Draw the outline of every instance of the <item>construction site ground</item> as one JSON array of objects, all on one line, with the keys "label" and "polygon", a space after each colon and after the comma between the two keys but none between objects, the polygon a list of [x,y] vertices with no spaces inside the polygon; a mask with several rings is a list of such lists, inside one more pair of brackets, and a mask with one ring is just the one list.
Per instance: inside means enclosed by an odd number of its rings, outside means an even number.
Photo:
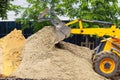
[{"label": "construction site ground", "polygon": [[[23,79],[28,80],[32,79],[30,80],[109,80],[97,74],[93,69],[91,60],[92,54],[91,50],[85,47],[81,47],[67,42],[62,41],[57,44],[55,44],[56,38],[58,36],[56,36],[54,28],[50,26],[47,26],[40,30],[26,39],[25,39],[20,30],[14,30],[6,36],[0,39],[0,71],[1,75],[3,74],[7,74],[9,78],[14,79],[22,80]],[[8,64],[5,64],[5,62],[8,62]],[[10,70],[7,72],[8,68]]]}]

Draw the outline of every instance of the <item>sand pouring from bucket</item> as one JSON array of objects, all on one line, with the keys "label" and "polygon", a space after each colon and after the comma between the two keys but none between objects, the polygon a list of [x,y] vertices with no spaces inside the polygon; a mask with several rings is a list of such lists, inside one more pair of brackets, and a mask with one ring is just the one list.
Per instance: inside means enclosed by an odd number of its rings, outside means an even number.
[{"label": "sand pouring from bucket", "polygon": [[[41,13],[40,14],[38,18],[39,23],[40,22],[45,21],[50,21],[55,27],[55,31],[57,35],[56,42],[54,43],[58,43],[60,41],[64,40],[64,39],[69,37],[71,31],[70,27],[68,27],[64,24],[66,23],[64,23],[59,19],[55,13],[48,8],[47,8]],[[47,18],[46,15],[49,15]],[[48,19],[48,17],[49,17],[49,18]]]}]

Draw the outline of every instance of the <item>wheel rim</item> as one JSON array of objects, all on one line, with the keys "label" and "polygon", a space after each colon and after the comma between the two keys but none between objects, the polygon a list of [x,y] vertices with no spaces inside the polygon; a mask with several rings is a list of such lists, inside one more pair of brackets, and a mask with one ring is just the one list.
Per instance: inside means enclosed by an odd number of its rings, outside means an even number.
[{"label": "wheel rim", "polygon": [[115,63],[112,59],[108,58],[105,58],[101,60],[100,65],[100,70],[104,73],[108,74],[113,72],[115,68]]}]

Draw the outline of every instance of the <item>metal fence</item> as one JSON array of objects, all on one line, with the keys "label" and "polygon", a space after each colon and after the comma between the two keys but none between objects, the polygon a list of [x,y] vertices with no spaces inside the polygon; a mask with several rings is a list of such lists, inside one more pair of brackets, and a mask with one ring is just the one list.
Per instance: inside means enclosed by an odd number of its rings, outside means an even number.
[{"label": "metal fence", "polygon": [[[80,46],[86,46],[86,44],[89,48],[94,49],[97,45],[98,47],[98,45],[100,41],[100,39],[94,37],[90,37],[87,39],[89,39],[87,44],[85,41],[86,38],[85,35],[74,35],[70,37],[64,40],[64,41],[79,45]],[[16,28],[17,29],[21,29],[22,27],[20,23],[16,23],[15,21],[1,21],[0,24],[0,38],[8,34],[8,33]],[[26,38],[33,34],[33,30],[30,28],[28,28],[24,30],[23,33],[23,34]]]},{"label": "metal fence", "polygon": [[[20,23],[16,23],[15,21],[1,21],[0,24],[0,38],[6,35],[10,32],[16,28],[17,29],[21,29],[22,27]],[[26,38],[32,34],[33,32],[31,28],[28,28],[24,30],[23,33]]]}]

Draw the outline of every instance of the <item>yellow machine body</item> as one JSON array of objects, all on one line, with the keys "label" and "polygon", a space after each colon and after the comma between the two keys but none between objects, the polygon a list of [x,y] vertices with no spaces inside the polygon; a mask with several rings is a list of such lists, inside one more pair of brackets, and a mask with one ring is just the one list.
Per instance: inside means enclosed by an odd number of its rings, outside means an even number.
[{"label": "yellow machine body", "polygon": [[[104,47],[103,45],[103,50],[101,51],[110,51],[114,53],[118,56],[120,57],[119,50],[120,50],[119,45],[120,47],[120,39],[116,38],[109,38],[105,40],[100,41],[102,42],[100,43],[105,43]],[[116,50],[117,50],[117,51],[116,52]]]},{"label": "yellow machine body", "polygon": [[79,28],[72,28],[71,31],[72,34],[77,34],[90,35],[96,35],[102,37],[106,35],[113,37],[119,37],[120,39],[120,29],[116,28],[116,25],[113,24],[110,28],[84,28],[82,24],[82,20],[75,20],[73,21],[72,21],[66,24],[66,26],[68,26],[75,23],[79,23]]},{"label": "yellow machine body", "polygon": [[[106,45],[105,43],[104,47],[102,51],[110,51],[111,49],[111,47],[116,47],[112,45],[111,42],[116,42],[116,44],[120,45],[120,41],[119,43],[120,39],[119,40],[120,36],[120,29],[116,28],[116,25],[114,24],[110,26],[112,27],[108,28],[84,28],[82,24],[82,20],[74,20],[70,22],[65,25],[68,26],[75,23],[79,23],[79,28],[72,28],[71,31],[72,34],[76,34],[91,35],[96,35],[100,37],[106,36],[115,37],[113,38],[108,38],[105,40],[100,41],[102,42],[106,42]],[[119,57],[120,57],[120,53],[119,55],[118,53],[114,51]]]},{"label": "yellow machine body", "polygon": [[[112,27],[106,28],[84,28],[82,24],[82,20],[74,20],[66,24],[66,26],[73,25],[71,24],[79,23],[79,28],[72,28],[71,31],[72,34],[76,34],[89,35],[96,35],[100,37],[106,36],[110,36],[112,38],[108,38],[104,40],[101,40],[101,43],[105,43],[103,47],[102,45],[103,48],[102,51],[110,51],[112,47],[113,49],[114,47],[117,48],[113,45],[112,44],[113,42],[117,44],[119,47],[120,43],[120,29],[115,26],[117,25],[114,24],[110,26]],[[120,54],[117,52],[113,50],[113,52],[119,56],[120,58]],[[120,50],[119,48],[116,49]]]}]

